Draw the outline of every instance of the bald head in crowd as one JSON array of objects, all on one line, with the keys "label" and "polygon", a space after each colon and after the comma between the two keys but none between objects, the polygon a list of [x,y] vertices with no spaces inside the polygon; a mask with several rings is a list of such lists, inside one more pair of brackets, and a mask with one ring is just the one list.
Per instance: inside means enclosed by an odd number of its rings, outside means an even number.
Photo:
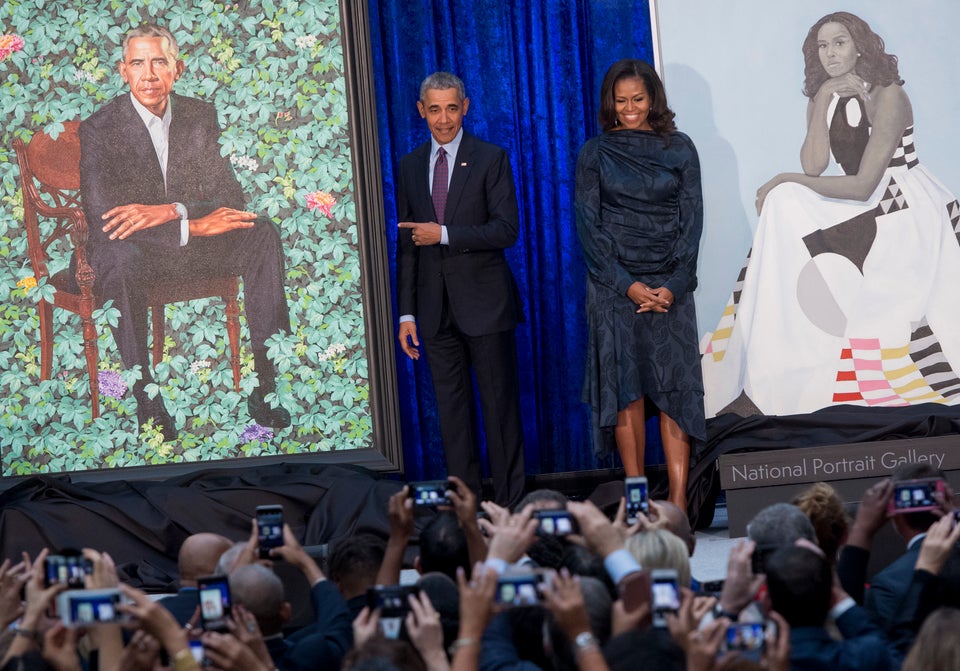
[{"label": "bald head in crowd", "polygon": [[195,587],[199,577],[215,574],[218,561],[221,555],[233,545],[232,541],[225,537],[218,534],[208,533],[198,533],[187,537],[181,546],[178,557],[178,567],[181,587]]}]

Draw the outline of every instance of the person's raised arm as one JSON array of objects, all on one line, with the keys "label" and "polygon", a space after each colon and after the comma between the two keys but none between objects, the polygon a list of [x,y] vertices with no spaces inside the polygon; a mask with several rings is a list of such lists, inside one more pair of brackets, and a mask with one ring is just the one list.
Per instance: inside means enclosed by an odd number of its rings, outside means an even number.
[{"label": "person's raised arm", "polygon": [[23,615],[18,626],[14,628],[15,636],[5,656],[0,663],[0,668],[13,658],[21,656],[39,645],[39,626],[46,610],[52,603],[58,593],[66,589],[66,583],[56,583],[48,587],[44,587],[44,561],[48,553],[47,549],[43,549],[32,563],[30,576],[25,586],[26,602]]},{"label": "person's raised arm", "polygon": [[485,559],[487,551],[487,543],[480,529],[477,518],[477,502],[475,493],[459,478],[455,476],[449,476],[447,480],[454,484],[454,489],[448,490],[448,495],[452,503],[453,508],[466,538],[470,563],[472,565]]},{"label": "person's raised arm", "polygon": [[283,545],[270,549],[270,556],[282,558],[302,571],[308,582],[312,586],[318,582],[325,579],[325,575],[312,557],[302,547],[287,524],[283,524]]},{"label": "person's raised arm", "polygon": [[405,485],[402,489],[391,496],[388,502],[388,517],[390,524],[390,532],[383,560],[376,578],[376,584],[383,585],[394,585],[399,584],[404,552],[414,529],[413,501],[409,496],[409,486]]},{"label": "person's raised arm", "polygon": [[579,578],[570,575],[566,568],[554,576],[548,585],[544,589],[545,604],[574,650],[579,671],[606,671],[608,667],[601,651],[600,642],[594,636],[590,623]]}]

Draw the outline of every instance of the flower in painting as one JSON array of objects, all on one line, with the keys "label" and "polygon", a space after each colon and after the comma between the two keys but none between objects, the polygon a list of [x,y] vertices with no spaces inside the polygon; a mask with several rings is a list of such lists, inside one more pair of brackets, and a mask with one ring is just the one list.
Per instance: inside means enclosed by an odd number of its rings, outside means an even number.
[{"label": "flower in painting", "polygon": [[245,428],[240,435],[239,439],[241,444],[252,442],[266,442],[273,438],[273,432],[270,428],[262,426],[256,423],[253,423]]},{"label": "flower in painting", "polygon": [[249,157],[233,154],[230,158],[231,164],[237,167],[246,169],[252,172],[259,169],[259,163],[254,159]]},{"label": "flower in painting", "polygon": [[119,373],[112,370],[98,370],[99,389],[102,395],[115,399],[121,399],[127,393],[127,385]]},{"label": "flower in painting", "polygon": [[31,289],[37,286],[37,279],[33,276],[29,276],[23,278],[17,282],[16,286],[23,289],[25,294]]},{"label": "flower in painting", "polygon": [[190,373],[195,376],[200,374],[204,369],[209,369],[211,365],[210,361],[205,359],[206,360],[200,360],[194,361],[190,364],[189,369]]},{"label": "flower in painting", "polygon": [[336,343],[329,346],[323,353],[319,355],[319,361],[321,362],[334,359],[346,352],[346,346],[342,343]]},{"label": "flower in painting", "polygon": [[298,49],[312,49],[315,45],[317,41],[317,37],[313,35],[303,35],[295,38],[295,44]]},{"label": "flower in painting", "polygon": [[8,35],[0,35],[0,61],[6,60],[9,57],[14,53],[23,49],[25,45],[25,41],[21,36],[14,34],[10,34]]},{"label": "flower in painting", "polygon": [[97,83],[97,78],[94,73],[88,71],[81,68],[75,68],[74,77],[77,82]]},{"label": "flower in painting", "polygon": [[336,199],[330,194],[324,191],[318,191],[307,194],[306,199],[307,210],[318,210],[327,217],[332,217],[331,210],[332,206],[336,203]]}]

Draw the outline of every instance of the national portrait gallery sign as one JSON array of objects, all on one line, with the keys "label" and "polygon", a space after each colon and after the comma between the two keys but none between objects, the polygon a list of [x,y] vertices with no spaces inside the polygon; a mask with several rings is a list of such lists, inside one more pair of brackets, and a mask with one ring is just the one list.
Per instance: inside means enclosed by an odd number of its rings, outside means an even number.
[{"label": "national portrait gallery sign", "polygon": [[960,470],[960,436],[943,436],[934,438],[888,441],[737,453],[724,455],[718,460],[723,489],[738,489],[822,481],[829,481],[889,476],[894,469],[906,463],[927,463],[943,471]]}]

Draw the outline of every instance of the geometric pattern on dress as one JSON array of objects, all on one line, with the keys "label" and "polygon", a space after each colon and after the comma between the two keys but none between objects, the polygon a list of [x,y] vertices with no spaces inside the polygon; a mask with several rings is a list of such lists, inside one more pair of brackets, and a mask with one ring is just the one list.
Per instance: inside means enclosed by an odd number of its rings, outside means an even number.
[{"label": "geometric pattern on dress", "polygon": [[960,243],[960,203],[958,200],[954,200],[949,203],[946,206],[949,218],[954,231],[959,243]]},{"label": "geometric pattern on dress", "polygon": [[704,354],[711,354],[715,362],[722,361],[733,330],[737,308],[743,288],[744,280],[752,251],[752,247],[748,253],[747,258],[739,273],[730,297],[724,309],[717,327],[711,337]]},{"label": "geometric pattern on dress", "polygon": [[895,178],[891,176],[877,205],[872,209],[858,214],[846,220],[825,228],[816,230],[804,236],[802,240],[812,259],[822,254],[838,255],[846,259],[862,273],[864,264],[876,238],[878,218],[882,216],[909,208],[907,200]]},{"label": "geometric pattern on dress", "polygon": [[909,208],[906,199],[894,177],[892,175],[883,196],[877,206],[876,211],[877,216],[881,216]]},{"label": "geometric pattern on dress", "polygon": [[889,163],[888,167],[906,166],[912,168],[919,164],[913,140],[913,125],[905,130]]},{"label": "geometric pattern on dress", "polygon": [[881,348],[878,338],[849,338],[849,347],[842,348],[832,402],[872,406],[903,406],[921,403],[945,403],[947,399],[960,393],[960,380],[947,361],[934,334],[924,319],[913,325],[910,341],[901,347]]},{"label": "geometric pattern on dress", "polygon": [[960,378],[950,365],[943,352],[936,336],[924,318],[918,323],[913,324],[910,347],[910,356],[930,388],[944,398],[949,398],[960,394]]}]

